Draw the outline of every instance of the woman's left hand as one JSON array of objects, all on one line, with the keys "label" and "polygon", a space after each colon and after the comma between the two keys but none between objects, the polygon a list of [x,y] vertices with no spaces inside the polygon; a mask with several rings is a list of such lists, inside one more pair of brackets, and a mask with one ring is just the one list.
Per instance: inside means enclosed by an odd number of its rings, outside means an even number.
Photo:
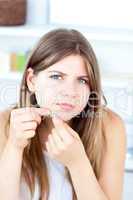
[{"label": "woman's left hand", "polygon": [[51,158],[55,159],[60,162],[68,168],[82,161],[86,155],[84,147],[82,142],[78,134],[66,123],[63,120],[56,118],[51,119],[53,120],[54,127],[51,134],[49,134],[48,139],[46,143],[46,148],[48,153]]}]

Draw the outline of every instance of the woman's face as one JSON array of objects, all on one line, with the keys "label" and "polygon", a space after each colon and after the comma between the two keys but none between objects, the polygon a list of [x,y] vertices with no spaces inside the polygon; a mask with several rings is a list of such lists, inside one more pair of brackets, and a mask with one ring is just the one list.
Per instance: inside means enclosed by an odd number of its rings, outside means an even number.
[{"label": "woman's face", "polygon": [[89,80],[84,61],[82,57],[78,55],[71,55],[64,58],[58,62],[50,66],[50,67],[43,71],[39,72],[35,79],[34,89],[37,101],[37,102],[40,106],[41,107],[45,107],[51,110],[51,117],[57,115],[65,121],[68,121],[79,114],[85,107],[88,101],[89,96],[90,92],[89,85]]}]

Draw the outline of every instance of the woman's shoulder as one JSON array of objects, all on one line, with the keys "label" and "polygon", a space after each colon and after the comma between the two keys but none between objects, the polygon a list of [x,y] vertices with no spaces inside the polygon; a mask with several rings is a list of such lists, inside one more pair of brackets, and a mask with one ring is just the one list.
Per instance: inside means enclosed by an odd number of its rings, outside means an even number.
[{"label": "woman's shoulder", "polygon": [[124,121],[120,115],[114,111],[107,107],[103,108],[103,116],[102,114],[103,118],[103,123],[107,124],[105,125],[108,126],[113,125],[120,126],[124,124]]},{"label": "woman's shoulder", "polygon": [[[0,124],[2,120],[3,123],[6,122],[9,119],[12,110],[17,109],[18,108],[18,104],[15,105],[11,107],[9,107],[1,111],[0,111]],[[0,125],[1,125],[1,124]]]},{"label": "woman's shoulder", "polygon": [[12,108],[7,108],[7,109],[0,111],[0,130],[4,128],[8,121],[10,117],[10,114],[12,110]]},{"label": "woman's shoulder", "polygon": [[11,108],[7,108],[9,109],[6,109],[2,111],[0,111],[0,154],[2,150],[4,145],[5,145],[7,138],[8,133],[7,132],[9,123],[8,122],[10,118],[10,114],[12,109]]},{"label": "woman's shoulder", "polygon": [[104,132],[108,142],[120,140],[122,143],[122,141],[125,142],[126,140],[126,132],[125,123],[121,116],[112,110],[108,108],[104,108],[103,111],[103,116],[102,121],[104,129]]},{"label": "woman's shoulder", "polygon": [[[12,108],[7,108],[7,109],[0,111],[0,120],[2,120],[3,123],[9,116],[11,112]],[[2,121],[0,121],[0,122],[1,122]]]}]

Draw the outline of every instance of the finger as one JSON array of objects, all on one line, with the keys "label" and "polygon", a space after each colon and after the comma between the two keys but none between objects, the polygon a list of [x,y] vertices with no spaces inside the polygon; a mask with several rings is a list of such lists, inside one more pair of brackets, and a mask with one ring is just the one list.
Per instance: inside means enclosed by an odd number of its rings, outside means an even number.
[{"label": "finger", "polygon": [[45,143],[47,152],[50,154],[51,154],[51,149],[48,141],[46,142]]},{"label": "finger", "polygon": [[51,151],[54,155],[54,152],[56,155],[57,151],[56,144],[55,144],[51,134],[49,134],[48,138],[49,146],[51,150]]},{"label": "finger", "polygon": [[47,108],[33,108],[33,112],[34,111],[40,115],[41,116],[49,116],[51,114],[51,110]]},{"label": "finger", "polygon": [[60,119],[53,117],[55,118],[51,118],[53,119],[53,123],[57,132],[58,132],[64,143],[69,144],[72,142],[72,136],[68,131],[65,126],[63,121]]},{"label": "finger", "polygon": [[[62,129],[66,132],[70,132],[68,133],[71,134],[71,136],[77,139],[79,139],[79,135],[66,123],[62,120],[59,118],[55,117],[53,118],[53,122],[56,128],[57,127],[64,128]],[[68,131],[65,131],[66,130]]]},{"label": "finger", "polygon": [[19,133],[17,137],[22,139],[26,139],[34,137],[36,133],[34,130],[29,130],[31,131],[27,130],[29,131],[24,131],[22,135],[21,133],[19,136]]},{"label": "finger", "polygon": [[35,130],[37,127],[37,123],[33,121],[31,122],[24,122],[22,128],[24,131],[31,130]]},{"label": "finger", "polygon": [[31,115],[30,113],[25,113],[27,114],[19,115],[16,120],[18,121],[25,122],[36,121],[39,125],[41,122],[41,117],[36,113],[35,113]]},{"label": "finger", "polygon": [[69,132],[74,138],[79,139],[80,139],[80,137],[77,132],[74,131],[68,124],[64,123],[64,125]]},{"label": "finger", "polygon": [[55,128],[52,130],[52,135],[54,142],[55,143],[57,148],[61,149],[65,149],[65,146],[63,141],[59,134],[57,132]]},{"label": "finger", "polygon": [[33,107],[26,107],[22,108],[19,108],[12,110],[12,114],[15,115],[21,115],[27,113],[27,112],[31,112],[32,109],[33,111]]},{"label": "finger", "polygon": [[49,143],[47,142],[45,142],[45,144],[47,152],[50,152]]},{"label": "finger", "polygon": [[15,115],[19,115],[23,114],[27,112],[33,113],[33,115],[35,111],[37,113],[41,116],[45,116],[46,114],[46,116],[50,114],[50,109],[46,108],[40,108],[30,107],[26,107],[24,108],[14,109],[12,112],[13,116],[15,113]]}]

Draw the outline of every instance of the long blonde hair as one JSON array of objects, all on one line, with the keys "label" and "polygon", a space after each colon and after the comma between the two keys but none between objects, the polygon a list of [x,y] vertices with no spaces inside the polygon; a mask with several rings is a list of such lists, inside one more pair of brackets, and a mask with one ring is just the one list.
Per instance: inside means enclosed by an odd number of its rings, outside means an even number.
[{"label": "long blonde hair", "polygon": [[[42,37],[35,48],[33,50],[27,62],[23,76],[21,84],[20,93],[20,98],[18,104],[15,108],[19,108],[33,106],[37,107],[38,106],[35,94],[31,93],[28,88],[26,82],[27,70],[29,67],[33,69],[36,76],[40,71],[44,70],[53,64],[65,57],[69,55],[74,54],[82,56],[85,62],[89,77],[89,85],[91,93],[87,104],[85,108],[78,117],[73,118],[71,126],[79,135],[83,143],[87,156],[90,161],[95,174],[98,180],[100,170],[101,162],[106,142],[105,140],[104,131],[102,127],[102,102],[103,96],[104,97],[102,93],[100,76],[98,63],[94,52],[89,42],[79,31],[71,29],[63,29],[59,28],[61,29],[56,29],[49,32]],[[24,150],[23,156],[22,169],[22,177],[24,177],[25,181],[28,185],[33,197],[35,186],[35,177],[37,177],[39,182],[40,190],[40,200],[47,200],[49,195],[49,184],[47,168],[42,149],[40,139],[37,133],[31,140],[30,145],[26,146]],[[77,199],[72,182],[69,172],[67,172],[68,176],[73,188],[73,199]],[[36,132],[39,131],[37,127]]]}]

